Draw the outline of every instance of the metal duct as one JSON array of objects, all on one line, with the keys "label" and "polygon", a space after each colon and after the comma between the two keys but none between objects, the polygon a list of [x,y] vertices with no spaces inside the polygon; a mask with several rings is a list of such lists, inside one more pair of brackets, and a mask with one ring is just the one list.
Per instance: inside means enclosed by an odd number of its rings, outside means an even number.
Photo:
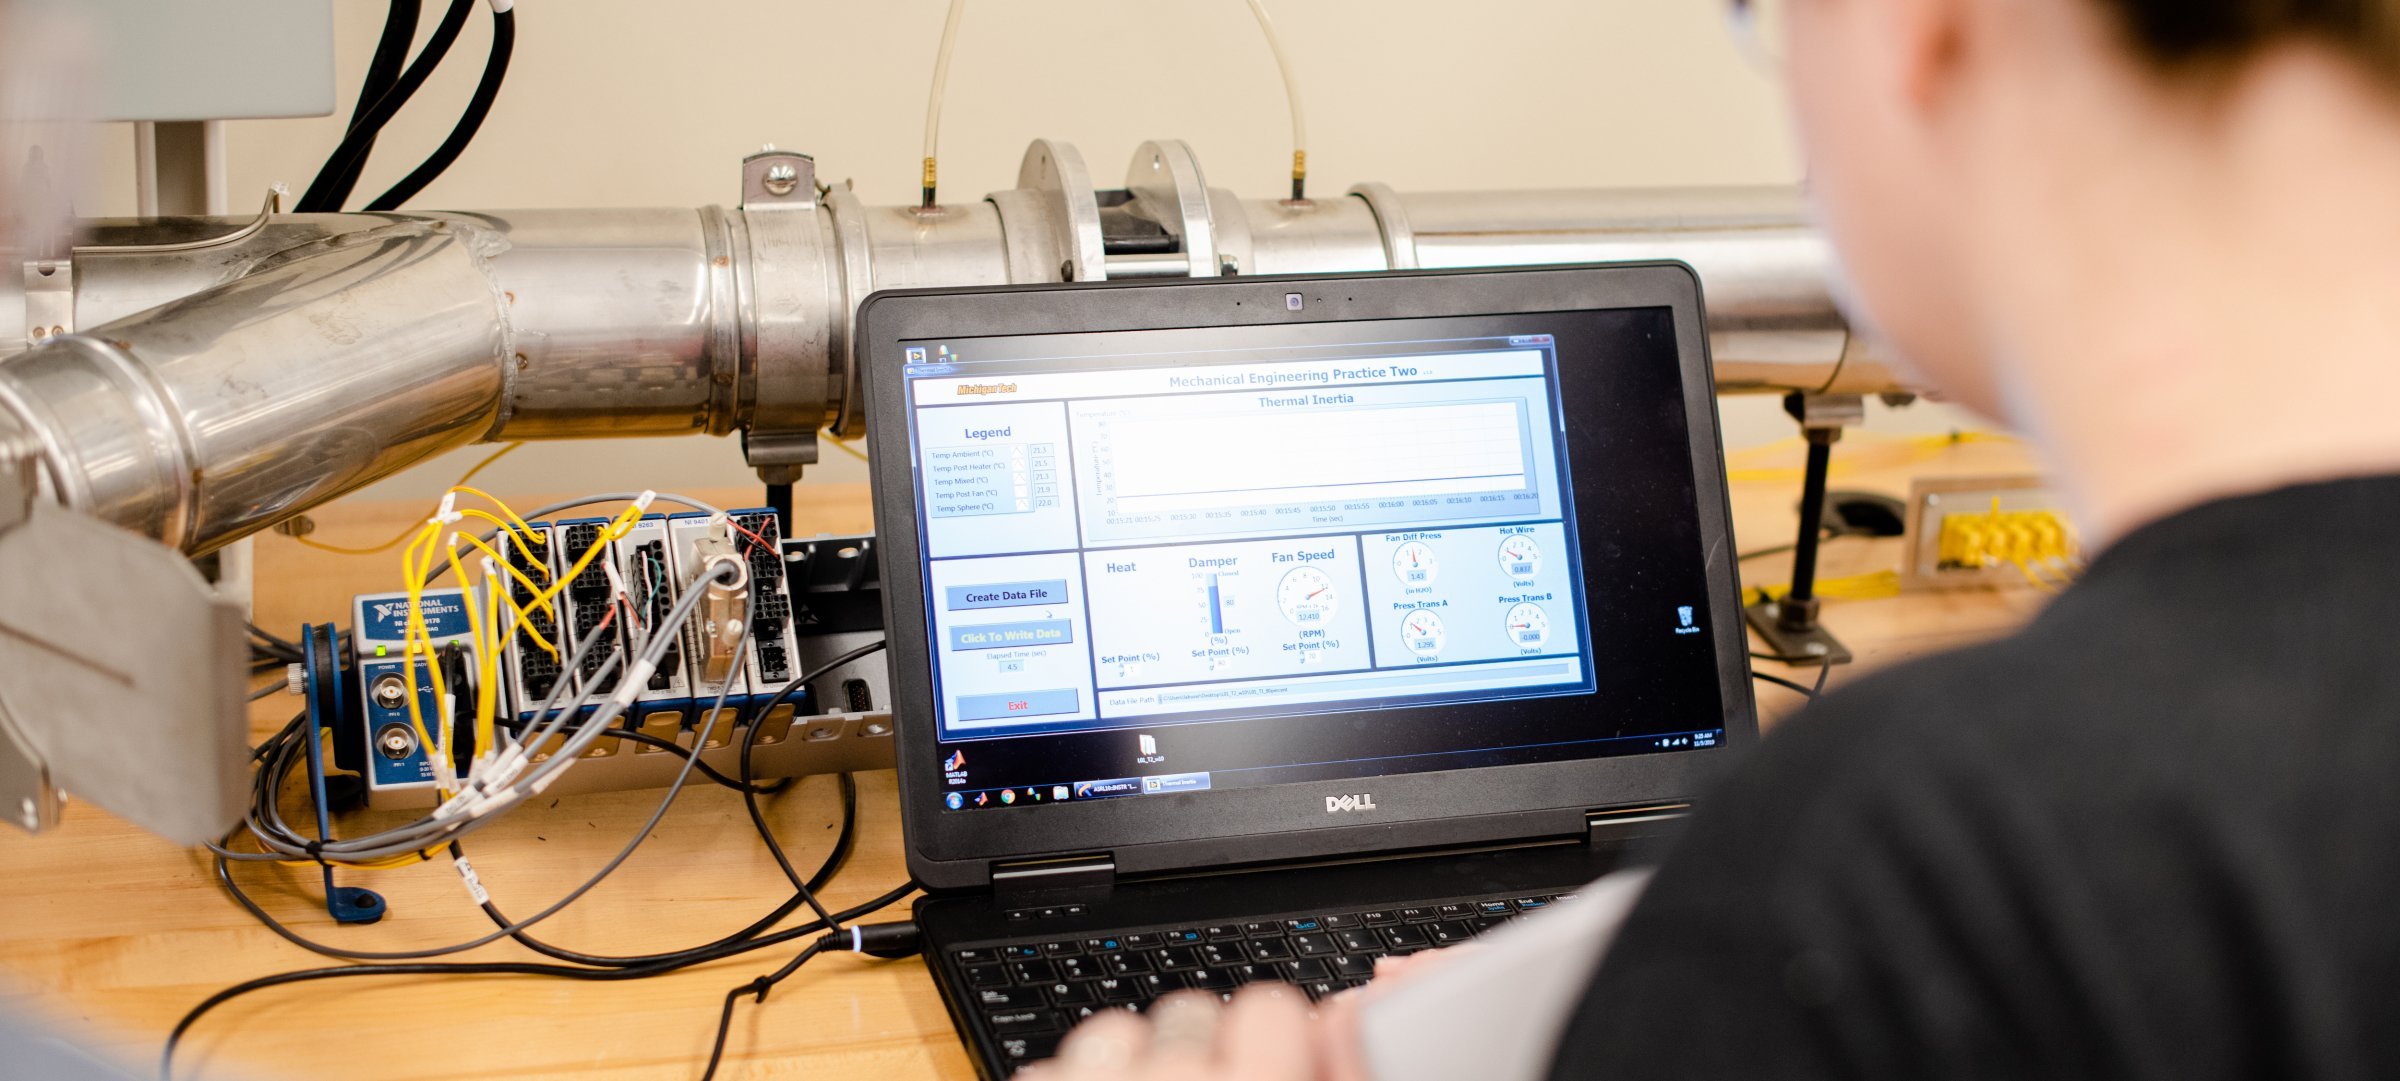
[{"label": "metal duct", "polygon": [[1208,187],[1188,146],[1163,139],[1138,150],[1121,189],[1099,191],[1072,146],[1045,140],[1028,148],[1017,188],[934,210],[865,206],[846,190],[819,191],[807,156],[769,149],[745,160],[740,208],[270,215],[248,224],[192,218],[93,223],[64,281],[44,270],[43,321],[71,333],[49,342],[51,326],[23,328],[38,349],[0,361],[0,407],[36,438],[53,492],[65,503],[192,552],[205,551],[450,448],[473,441],[743,432],[745,456],[767,477],[788,480],[816,458],[817,430],[858,431],[849,326],[858,303],[875,290],[912,286],[1675,259],[1692,263],[1703,279],[1720,392],[1858,393],[1901,390],[1850,334],[1830,296],[1831,258],[1790,190],[1471,192],[1403,196],[1378,183],[1314,203],[1246,199]]}]

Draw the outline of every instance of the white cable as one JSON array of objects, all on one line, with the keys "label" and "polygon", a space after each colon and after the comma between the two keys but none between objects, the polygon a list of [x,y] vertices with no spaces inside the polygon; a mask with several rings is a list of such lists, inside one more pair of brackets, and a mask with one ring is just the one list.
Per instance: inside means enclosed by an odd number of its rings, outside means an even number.
[{"label": "white cable", "polygon": [[938,47],[929,95],[924,133],[922,186],[927,207],[933,206],[933,193],[937,185],[936,163],[940,116],[946,92],[947,74],[966,0],[951,0]]},{"label": "white cable", "polygon": [[1293,178],[1296,182],[1306,179],[1306,125],[1301,95],[1289,58],[1262,0],[1247,0],[1278,67],[1285,90],[1290,111],[1293,147]]}]

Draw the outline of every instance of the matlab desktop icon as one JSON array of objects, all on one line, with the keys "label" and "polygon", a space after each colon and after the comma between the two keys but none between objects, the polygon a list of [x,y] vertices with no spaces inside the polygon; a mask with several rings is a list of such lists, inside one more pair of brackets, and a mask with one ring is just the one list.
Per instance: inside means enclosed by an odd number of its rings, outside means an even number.
[{"label": "matlab desktop icon", "polygon": [[955,752],[946,760],[944,768],[946,772],[955,772],[963,769],[964,761],[963,749]]}]

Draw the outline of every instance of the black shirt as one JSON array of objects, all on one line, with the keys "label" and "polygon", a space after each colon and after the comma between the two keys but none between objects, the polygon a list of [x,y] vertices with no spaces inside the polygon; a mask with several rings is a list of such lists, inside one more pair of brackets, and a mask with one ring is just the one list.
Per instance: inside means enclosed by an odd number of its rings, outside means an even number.
[{"label": "black shirt", "polygon": [[2400,1077],[2400,630],[2400,476],[2318,484],[2210,504],[2145,527],[2104,552],[2074,586],[2016,636],[1866,677],[1782,726],[1702,806],[1623,929],[1564,1036],[1556,1077],[1651,1078],[2383,1078]]}]

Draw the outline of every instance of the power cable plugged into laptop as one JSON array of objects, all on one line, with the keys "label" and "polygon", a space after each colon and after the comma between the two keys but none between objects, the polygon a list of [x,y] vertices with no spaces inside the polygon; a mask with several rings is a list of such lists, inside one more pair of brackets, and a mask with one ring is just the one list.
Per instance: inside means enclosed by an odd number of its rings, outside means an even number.
[{"label": "power cable plugged into laptop", "polygon": [[919,929],[913,921],[898,921],[869,925],[854,924],[826,932],[779,969],[726,992],[712,1047],[700,1081],[712,1081],[721,1063],[736,1003],[745,995],[754,996],[754,1001],[763,1004],[771,990],[816,956],[828,952],[851,952],[881,959],[894,960],[915,957],[921,949]]}]

